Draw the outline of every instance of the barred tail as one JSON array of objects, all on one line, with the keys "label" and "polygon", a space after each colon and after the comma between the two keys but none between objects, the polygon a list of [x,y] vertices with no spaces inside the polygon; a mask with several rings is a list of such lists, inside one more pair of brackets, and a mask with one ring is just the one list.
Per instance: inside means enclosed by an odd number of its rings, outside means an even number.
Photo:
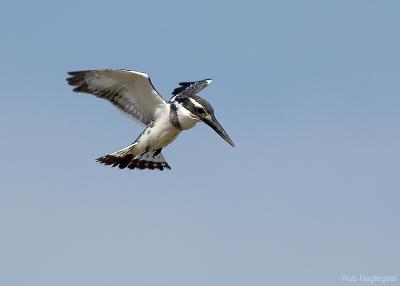
[{"label": "barred tail", "polygon": [[153,151],[143,154],[135,154],[131,153],[130,146],[107,155],[101,157],[96,160],[102,164],[107,165],[112,165],[112,167],[118,166],[121,170],[127,167],[130,169],[149,169],[153,170],[155,169],[164,170],[164,168],[171,169],[161,152]]}]

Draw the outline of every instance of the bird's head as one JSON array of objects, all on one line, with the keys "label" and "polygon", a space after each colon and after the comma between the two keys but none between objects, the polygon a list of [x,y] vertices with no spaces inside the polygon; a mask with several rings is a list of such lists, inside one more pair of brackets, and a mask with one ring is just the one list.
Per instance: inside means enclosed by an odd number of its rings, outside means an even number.
[{"label": "bird's head", "polygon": [[229,144],[235,148],[235,145],[221,125],[217,120],[214,114],[214,111],[211,105],[204,99],[196,95],[192,95],[187,98],[183,104],[186,109],[190,112],[192,116],[196,118],[196,119],[205,123],[213,129]]}]

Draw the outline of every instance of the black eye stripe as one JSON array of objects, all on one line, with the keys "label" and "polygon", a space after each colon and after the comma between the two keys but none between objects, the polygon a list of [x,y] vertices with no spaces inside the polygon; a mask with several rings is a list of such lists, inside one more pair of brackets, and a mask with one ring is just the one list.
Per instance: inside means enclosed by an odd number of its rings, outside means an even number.
[{"label": "black eye stripe", "polygon": [[[206,114],[213,114],[213,110],[210,104],[205,100],[198,96],[193,96],[191,97],[178,97],[176,101],[182,104],[182,106],[191,112],[203,115]],[[191,99],[194,99],[198,104],[199,105],[193,103]]]},{"label": "black eye stripe", "polygon": [[198,107],[196,108],[197,112],[199,112],[201,114],[205,113],[205,111],[202,107]]}]

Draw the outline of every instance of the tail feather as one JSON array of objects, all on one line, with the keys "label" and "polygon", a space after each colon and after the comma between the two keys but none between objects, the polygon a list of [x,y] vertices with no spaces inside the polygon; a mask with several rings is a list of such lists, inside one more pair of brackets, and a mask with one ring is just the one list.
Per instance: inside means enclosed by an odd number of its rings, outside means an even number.
[{"label": "tail feather", "polygon": [[129,152],[129,149],[125,148],[110,154],[106,155],[95,160],[105,165],[112,165],[112,167],[118,166],[121,170],[127,167],[130,169],[149,169],[153,170],[155,169],[164,170],[164,168],[171,169],[171,168],[166,161],[162,153],[160,153],[154,156],[155,150],[147,153],[138,155]]}]

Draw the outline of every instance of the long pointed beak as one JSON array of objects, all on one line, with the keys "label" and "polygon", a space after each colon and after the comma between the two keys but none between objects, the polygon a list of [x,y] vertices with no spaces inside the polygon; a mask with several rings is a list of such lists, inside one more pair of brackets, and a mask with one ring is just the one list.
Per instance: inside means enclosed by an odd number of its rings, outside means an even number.
[{"label": "long pointed beak", "polygon": [[204,119],[203,121],[213,129],[229,144],[234,147],[235,147],[234,143],[233,142],[225,131],[217,120],[213,115],[211,119]]}]

